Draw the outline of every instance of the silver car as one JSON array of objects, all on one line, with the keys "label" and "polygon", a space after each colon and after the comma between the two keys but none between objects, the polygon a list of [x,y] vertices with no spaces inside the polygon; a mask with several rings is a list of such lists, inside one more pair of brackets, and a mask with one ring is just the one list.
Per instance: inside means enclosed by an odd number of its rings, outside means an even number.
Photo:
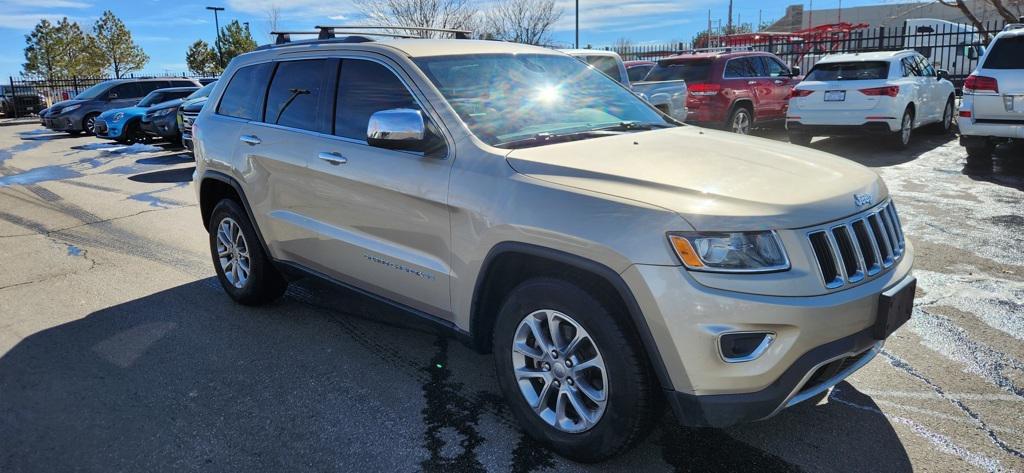
[{"label": "silver car", "polygon": [[314,276],[363,292],[447,329],[471,346],[494,355],[498,383],[523,430],[567,457],[594,462],[624,451],[649,431],[665,399],[685,425],[721,427],[770,417],[790,406],[819,395],[871,360],[891,333],[909,319],[916,281],[911,274],[913,248],[904,236],[893,200],[879,176],[865,167],[819,151],[763,139],[674,124],[620,84],[566,54],[537,47],[492,41],[387,38],[349,37],[278,44],[235,58],[194,122],[196,189],[218,279],[229,296],[243,304],[265,304],[282,296],[291,277]]}]

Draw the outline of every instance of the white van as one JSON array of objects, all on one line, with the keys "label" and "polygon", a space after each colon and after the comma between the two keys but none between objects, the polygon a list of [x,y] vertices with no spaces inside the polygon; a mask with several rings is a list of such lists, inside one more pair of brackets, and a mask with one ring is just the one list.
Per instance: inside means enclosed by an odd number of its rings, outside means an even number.
[{"label": "white van", "polygon": [[927,58],[936,70],[941,69],[946,71],[952,76],[964,76],[971,73],[977,65],[977,61],[984,53],[984,46],[982,42],[982,37],[973,26],[937,19],[910,19],[905,22],[906,36],[904,48],[913,49]]}]

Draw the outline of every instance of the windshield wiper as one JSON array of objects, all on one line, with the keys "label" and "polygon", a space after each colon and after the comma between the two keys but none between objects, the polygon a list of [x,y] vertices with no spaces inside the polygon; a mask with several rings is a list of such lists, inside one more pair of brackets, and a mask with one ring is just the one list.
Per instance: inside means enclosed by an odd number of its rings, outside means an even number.
[{"label": "windshield wiper", "polygon": [[562,133],[541,132],[527,137],[499,143],[494,146],[498,147],[517,148],[543,145],[603,136],[607,136],[632,131],[646,131],[656,129],[673,127],[674,125],[662,123],[631,121],[623,121],[618,123],[585,130]]},{"label": "windshield wiper", "polygon": [[636,121],[623,121],[615,124],[597,128],[593,130],[608,131],[644,131],[656,129],[667,128],[675,126],[667,123],[644,122]]}]

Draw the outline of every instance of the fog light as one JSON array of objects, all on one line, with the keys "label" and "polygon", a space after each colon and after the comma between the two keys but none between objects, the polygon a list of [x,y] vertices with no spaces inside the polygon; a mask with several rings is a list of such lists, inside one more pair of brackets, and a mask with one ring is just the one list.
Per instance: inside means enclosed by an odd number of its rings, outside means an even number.
[{"label": "fog light", "polygon": [[722,359],[728,363],[735,363],[751,361],[756,359],[765,353],[775,339],[775,335],[770,332],[735,332],[733,333],[726,333],[719,336],[719,348]]}]

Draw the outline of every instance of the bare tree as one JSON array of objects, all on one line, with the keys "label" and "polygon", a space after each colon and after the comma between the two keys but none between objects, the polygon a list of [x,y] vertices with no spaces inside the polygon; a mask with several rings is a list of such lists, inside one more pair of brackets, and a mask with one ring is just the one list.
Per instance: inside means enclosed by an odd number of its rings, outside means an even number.
[{"label": "bare tree", "polygon": [[528,44],[550,44],[550,34],[552,26],[562,17],[562,9],[556,9],[555,0],[506,0],[497,2],[493,8],[487,12],[483,21],[486,36],[491,38]]},{"label": "bare tree", "polygon": [[280,15],[280,7],[276,4],[272,3],[265,11],[268,33],[272,41],[274,38],[272,32],[278,31]]},{"label": "bare tree", "polygon": [[[466,0],[368,0],[360,3],[358,7],[369,19],[375,25],[397,27],[390,33],[405,34],[418,34],[418,33],[397,28],[403,26],[471,30],[476,26],[476,18],[477,10]],[[430,37],[440,37],[442,34],[424,32],[421,36]]]},{"label": "bare tree", "polygon": [[[1007,22],[1017,22],[1019,18],[1024,1],[1020,0],[985,0],[985,3],[991,5],[1002,18]],[[963,0],[937,0],[939,4],[958,9],[983,36],[987,42],[991,36],[986,30],[984,23],[970,8]],[[1016,10],[1016,13],[1010,9]]]}]

